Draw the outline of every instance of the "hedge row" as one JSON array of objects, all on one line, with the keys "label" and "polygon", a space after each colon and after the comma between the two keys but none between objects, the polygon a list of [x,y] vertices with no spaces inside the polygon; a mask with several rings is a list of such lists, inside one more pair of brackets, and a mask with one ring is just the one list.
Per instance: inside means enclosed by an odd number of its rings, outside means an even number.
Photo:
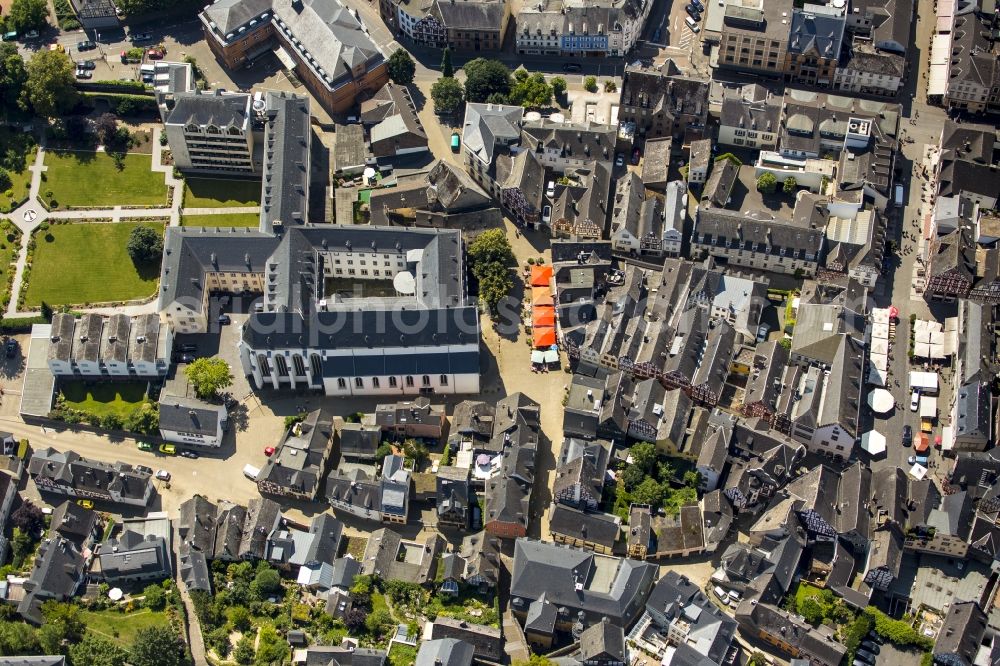
[{"label": "hedge row", "polygon": [[148,93],[149,89],[146,84],[140,81],[130,80],[100,80],[92,82],[92,85],[98,85],[108,87],[119,88],[125,90],[133,91],[137,93]]}]

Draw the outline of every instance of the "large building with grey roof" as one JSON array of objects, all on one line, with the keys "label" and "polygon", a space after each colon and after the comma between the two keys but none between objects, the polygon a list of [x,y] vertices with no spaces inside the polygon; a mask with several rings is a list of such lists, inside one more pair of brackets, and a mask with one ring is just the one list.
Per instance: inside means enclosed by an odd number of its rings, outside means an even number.
[{"label": "large building with grey roof", "polygon": [[628,628],[640,615],[657,576],[657,567],[652,564],[602,555],[590,551],[524,538],[516,540],[511,578],[511,604],[515,616],[522,620],[549,606],[555,613],[554,630],[569,631],[578,621],[585,627],[601,622],[605,617],[613,625]]},{"label": "large building with grey roof", "polygon": [[336,0],[216,0],[199,14],[206,40],[214,53],[231,70],[252,62],[266,53],[274,52],[285,68],[292,70],[328,113],[342,113],[352,108],[358,99],[375,92],[388,81],[387,60],[355,15]]},{"label": "large building with grey roof", "polygon": [[182,171],[190,171],[248,176],[260,173],[260,150],[255,157],[255,140],[253,122],[253,96],[246,93],[227,93],[221,89],[206,94],[196,89],[192,92],[178,92],[162,94],[158,98],[161,117],[175,166]]},{"label": "large building with grey roof", "polygon": [[464,244],[458,231],[308,224],[310,145],[308,100],[273,92],[266,96],[264,116],[266,142],[259,229],[170,227],[166,235],[158,305],[161,320],[179,334],[208,331],[211,293],[261,294],[263,298],[242,330],[240,353],[244,373],[259,387],[320,390],[330,395],[390,395],[477,392],[479,387],[478,312],[469,302],[464,277]]},{"label": "large building with grey roof", "polygon": [[55,377],[99,378],[162,377],[168,372],[172,338],[155,315],[140,315],[133,317],[119,314],[108,317],[96,314],[86,314],[79,318],[67,313],[58,313],[53,316],[47,352],[47,366]]}]

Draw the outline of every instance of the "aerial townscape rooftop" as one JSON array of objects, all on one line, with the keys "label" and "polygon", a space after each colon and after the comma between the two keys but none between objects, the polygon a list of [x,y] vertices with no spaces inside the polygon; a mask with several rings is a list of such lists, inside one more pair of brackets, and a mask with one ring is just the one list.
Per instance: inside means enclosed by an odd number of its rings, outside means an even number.
[{"label": "aerial townscape rooftop", "polygon": [[545,0],[525,4],[504,0],[68,0],[14,0],[0,7],[0,293],[2,334],[0,465],[0,666],[766,666],[996,665],[1000,654],[1000,11],[986,0],[683,0]]}]

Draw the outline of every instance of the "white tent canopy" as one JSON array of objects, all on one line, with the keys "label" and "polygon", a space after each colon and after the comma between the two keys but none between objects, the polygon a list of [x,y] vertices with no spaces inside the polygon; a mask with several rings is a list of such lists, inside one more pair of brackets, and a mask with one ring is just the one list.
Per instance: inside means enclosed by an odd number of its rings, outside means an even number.
[{"label": "white tent canopy", "polygon": [[936,393],[938,390],[938,377],[937,373],[931,372],[911,371],[909,378],[910,389],[918,389],[925,390]]},{"label": "white tent canopy", "polygon": [[927,468],[919,464],[914,464],[909,471],[910,475],[918,480],[922,480],[926,476],[927,472]]},{"label": "white tent canopy", "polygon": [[873,389],[868,396],[868,404],[877,414],[884,414],[893,409],[895,402],[891,393],[885,389]]},{"label": "white tent canopy", "polygon": [[861,448],[871,454],[876,455],[886,452],[886,437],[877,431],[870,431],[863,434],[861,438]]}]

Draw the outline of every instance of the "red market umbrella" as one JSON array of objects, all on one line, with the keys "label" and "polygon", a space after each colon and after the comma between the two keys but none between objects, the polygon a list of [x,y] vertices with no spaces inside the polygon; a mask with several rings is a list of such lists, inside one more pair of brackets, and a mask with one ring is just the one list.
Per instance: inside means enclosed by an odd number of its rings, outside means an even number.
[{"label": "red market umbrella", "polygon": [[555,324],[555,311],[553,307],[549,306],[539,306],[532,309],[532,322],[533,328],[538,327],[553,327]]},{"label": "red market umbrella", "polygon": [[889,310],[889,314],[890,318],[897,318],[899,314],[899,309],[894,306],[890,305]]},{"label": "red market umbrella", "polygon": [[555,329],[552,327],[540,327],[533,329],[533,346],[536,348],[547,348],[555,344],[556,344],[556,338]]},{"label": "red market umbrella", "polygon": [[550,285],[553,274],[553,269],[549,266],[536,266],[531,266],[531,272],[530,283],[532,287],[547,287]]},{"label": "red market umbrella", "polygon": [[550,289],[547,287],[533,287],[531,291],[531,302],[533,306],[542,306],[546,305],[553,306],[554,302]]}]

